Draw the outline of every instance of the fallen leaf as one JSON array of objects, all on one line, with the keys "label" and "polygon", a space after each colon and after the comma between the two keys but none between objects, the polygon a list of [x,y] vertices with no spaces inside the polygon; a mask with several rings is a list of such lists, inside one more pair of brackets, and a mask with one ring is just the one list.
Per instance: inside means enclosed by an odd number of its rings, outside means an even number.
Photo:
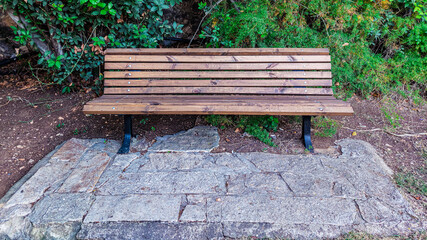
[{"label": "fallen leaf", "polygon": [[352,136],[356,136],[357,134],[355,130],[353,133],[352,131]]},{"label": "fallen leaf", "polygon": [[345,43],[341,46],[344,47],[349,45],[349,43]]}]

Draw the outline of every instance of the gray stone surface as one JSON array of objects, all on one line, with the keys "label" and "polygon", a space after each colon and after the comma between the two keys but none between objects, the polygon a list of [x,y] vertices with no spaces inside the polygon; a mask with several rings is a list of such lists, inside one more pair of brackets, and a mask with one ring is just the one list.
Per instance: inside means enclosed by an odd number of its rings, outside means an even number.
[{"label": "gray stone surface", "polygon": [[144,195],[132,194],[134,195],[116,196],[97,196],[95,201],[88,213],[84,221],[85,223],[98,222],[103,222],[136,221],[156,221],[177,222],[181,203],[181,196],[155,195]]},{"label": "gray stone surface", "polygon": [[361,231],[381,235],[402,234],[414,230],[425,229],[425,220],[419,220],[404,197],[395,186],[390,177],[392,173],[372,147],[365,142],[347,139],[338,142],[342,149],[342,156],[312,155],[282,155],[262,153],[208,153],[216,143],[217,132],[214,128],[198,127],[187,131],[161,139],[147,151],[116,155],[120,143],[116,141],[71,139],[47,159],[45,165],[40,167],[0,208],[0,238],[21,239],[208,239],[238,238],[247,236],[308,239],[319,238],[332,238],[351,231]]},{"label": "gray stone surface", "polygon": [[87,213],[93,201],[93,196],[89,194],[83,193],[73,193],[61,194],[55,193],[45,197],[37,203],[32,212],[29,216],[30,221],[35,225],[40,224],[58,223],[75,222],[81,222],[83,218]]},{"label": "gray stone surface", "polygon": [[81,230],[77,236],[77,239],[109,239],[113,240],[130,239],[189,239],[223,239],[222,228],[221,224],[215,223],[174,223],[152,222],[102,222],[100,223],[83,224]]},{"label": "gray stone surface", "polygon": [[187,205],[183,211],[183,212],[179,220],[181,221],[188,222],[205,222],[207,219],[206,208],[205,204],[201,204],[199,205]]},{"label": "gray stone surface", "polygon": [[187,131],[178,133],[174,135],[170,135],[162,137],[158,137],[156,142],[148,151],[165,152],[209,152],[215,148],[219,146],[219,135],[216,127],[202,126],[197,126]]}]

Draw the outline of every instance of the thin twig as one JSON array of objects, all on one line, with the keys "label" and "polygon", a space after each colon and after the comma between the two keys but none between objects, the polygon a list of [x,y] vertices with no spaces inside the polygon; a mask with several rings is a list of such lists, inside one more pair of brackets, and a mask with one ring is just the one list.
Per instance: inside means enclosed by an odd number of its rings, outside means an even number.
[{"label": "thin twig", "polygon": [[406,134],[395,134],[388,131],[384,131],[388,134],[399,137],[412,137],[427,136],[427,133],[422,133]]},{"label": "thin twig", "polygon": [[187,47],[188,48],[190,48],[190,46],[192,42],[197,34],[204,20],[212,11],[215,7],[223,1],[224,0],[220,0],[218,1],[210,8],[208,12],[207,11],[201,20],[197,28],[197,29],[191,39]]},{"label": "thin twig", "polygon": [[342,128],[350,130],[357,132],[367,132],[378,131],[382,131],[388,134],[399,137],[412,137],[427,136],[427,133],[422,133],[404,134],[396,134],[386,130],[378,128],[363,130],[361,129],[359,130],[346,127],[342,127]]},{"label": "thin twig", "polygon": [[237,12],[240,12],[240,10],[235,1],[234,0],[230,0],[233,4]]},{"label": "thin twig", "polygon": [[358,132],[364,132],[379,131],[383,131],[383,129],[378,128],[363,130],[361,129],[359,130],[346,127],[342,127],[342,128]]},{"label": "thin twig", "polygon": [[0,107],[4,107],[5,106],[11,102],[11,100],[8,100],[5,104],[1,105],[0,106]]}]

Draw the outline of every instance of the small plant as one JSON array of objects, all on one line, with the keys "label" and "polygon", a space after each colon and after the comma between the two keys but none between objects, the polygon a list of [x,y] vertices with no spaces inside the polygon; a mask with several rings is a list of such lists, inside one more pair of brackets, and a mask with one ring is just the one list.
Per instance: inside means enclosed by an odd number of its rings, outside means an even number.
[{"label": "small plant", "polygon": [[55,126],[57,127],[55,128],[60,129],[64,127],[64,123],[60,123]]},{"label": "small plant", "polygon": [[270,136],[269,131],[277,131],[279,122],[277,117],[269,116],[242,116],[236,117],[220,115],[210,115],[205,118],[207,122],[214,126],[224,129],[227,127],[237,125],[237,127],[243,130],[249,134],[270,146],[275,146],[275,145]]},{"label": "small plant", "polygon": [[270,136],[269,132],[272,131],[276,132],[278,128],[278,122],[279,122],[277,117],[269,116],[240,116],[239,122],[238,124],[239,128],[244,129],[244,131],[258,139],[264,143],[270,146],[276,146],[272,140]]},{"label": "small plant", "polygon": [[253,125],[249,125],[245,127],[245,132],[246,132],[254,137],[258,139],[262,142],[270,146],[275,146],[275,145],[270,136],[268,131],[259,126]]},{"label": "small plant", "polygon": [[142,119],[138,122],[141,124],[145,125],[147,123],[148,119],[147,117]]},{"label": "small plant", "polygon": [[234,124],[234,122],[231,116],[217,115],[210,115],[205,118],[205,119],[207,122],[213,126],[219,127],[222,130],[229,126],[235,125]]},{"label": "small plant", "polygon": [[385,117],[393,128],[396,128],[401,126],[400,121],[402,118],[398,113],[396,110],[397,109],[397,105],[393,100],[389,99],[384,99],[383,102],[383,106],[382,104],[381,110],[383,113]]},{"label": "small plant", "polygon": [[155,132],[154,131],[156,130],[154,126],[152,126],[151,129],[151,131]]},{"label": "small plant", "polygon": [[313,119],[313,127],[317,130],[315,133],[316,136],[325,137],[332,137],[337,133],[338,125],[339,125],[337,121],[336,120],[325,117],[320,116]]},{"label": "small plant", "polygon": [[79,133],[79,130],[76,128],[77,129],[73,130],[73,134],[76,135],[80,134]]}]

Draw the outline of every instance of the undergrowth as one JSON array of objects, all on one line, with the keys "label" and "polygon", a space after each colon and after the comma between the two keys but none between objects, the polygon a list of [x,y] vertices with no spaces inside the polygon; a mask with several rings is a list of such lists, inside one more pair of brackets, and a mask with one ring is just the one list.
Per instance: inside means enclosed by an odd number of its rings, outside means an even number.
[{"label": "undergrowth", "polygon": [[333,119],[332,119],[325,117],[320,116],[313,119],[312,123],[315,130],[314,134],[317,136],[324,137],[333,137],[337,132],[339,125],[337,121]]},{"label": "undergrowth", "polygon": [[[278,47],[301,48],[329,48],[332,56],[333,87],[335,92],[339,97],[346,98],[355,94],[365,97],[375,96],[379,97],[391,94],[398,94],[410,99],[417,104],[422,103],[427,93],[427,14],[427,5],[425,0],[369,1],[356,0],[332,1],[321,0],[285,1],[253,0],[255,1],[223,1],[214,8],[200,35],[205,40],[208,47]],[[201,6],[208,9],[213,6]]]},{"label": "undergrowth", "polygon": [[237,127],[268,145],[271,146],[276,146],[270,136],[270,131],[277,131],[279,122],[277,117],[269,116],[235,116],[213,115],[208,115],[205,119],[208,123],[221,129],[225,129],[226,127],[233,126]]}]

